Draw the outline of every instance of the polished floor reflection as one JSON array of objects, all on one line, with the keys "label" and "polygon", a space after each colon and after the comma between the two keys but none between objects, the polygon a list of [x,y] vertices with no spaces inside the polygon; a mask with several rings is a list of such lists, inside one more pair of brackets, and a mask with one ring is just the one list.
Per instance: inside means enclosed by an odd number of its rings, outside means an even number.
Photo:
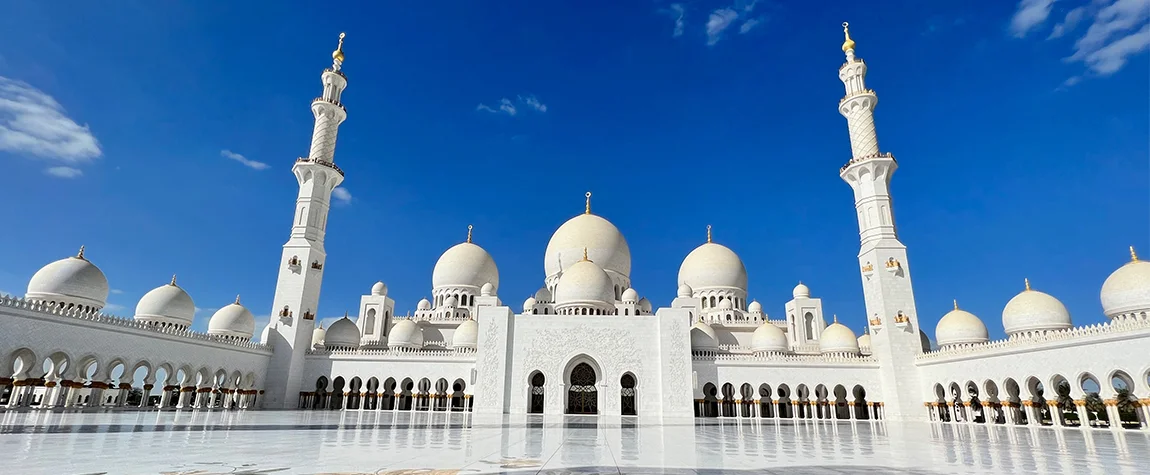
[{"label": "polished floor reflection", "polygon": [[716,474],[803,473],[912,474],[965,473],[1143,473],[1150,464],[1150,433],[1143,431],[1061,429],[955,424],[916,424],[885,422],[825,423],[760,420],[690,419],[662,421],[631,417],[563,416],[512,416],[488,418],[463,413],[289,412],[260,412],[0,413],[0,453],[5,454],[3,473],[150,474],[282,473],[321,474],[618,473]]}]

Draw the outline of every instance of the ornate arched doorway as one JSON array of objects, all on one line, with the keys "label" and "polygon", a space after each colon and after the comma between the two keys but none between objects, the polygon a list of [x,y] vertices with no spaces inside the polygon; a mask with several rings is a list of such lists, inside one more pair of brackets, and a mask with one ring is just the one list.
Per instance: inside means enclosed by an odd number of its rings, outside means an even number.
[{"label": "ornate arched doorway", "polygon": [[630,373],[625,373],[620,380],[621,390],[621,415],[637,415],[636,406],[636,382],[634,376]]},{"label": "ornate arched doorway", "polygon": [[541,414],[544,412],[545,378],[542,373],[537,372],[531,377],[530,384],[530,400],[528,413],[535,414]]},{"label": "ornate arched doorway", "polygon": [[595,385],[597,378],[594,368],[586,362],[581,362],[571,370],[567,409],[567,414],[597,414],[597,389]]}]

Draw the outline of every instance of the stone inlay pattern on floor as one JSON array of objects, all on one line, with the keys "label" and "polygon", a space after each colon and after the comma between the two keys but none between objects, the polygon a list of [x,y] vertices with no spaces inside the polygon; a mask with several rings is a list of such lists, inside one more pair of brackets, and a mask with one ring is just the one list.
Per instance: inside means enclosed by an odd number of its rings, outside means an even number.
[{"label": "stone inlay pattern on floor", "polygon": [[493,473],[542,474],[630,473],[697,474],[909,474],[980,473],[1043,474],[1062,473],[1137,474],[1150,467],[1150,432],[971,425],[879,422],[834,423],[808,421],[659,419],[580,416],[520,416],[484,417],[467,414],[430,413],[257,411],[249,412],[116,412],[94,413],[0,412],[0,450],[5,460],[0,472],[26,474],[339,474],[444,475]]}]

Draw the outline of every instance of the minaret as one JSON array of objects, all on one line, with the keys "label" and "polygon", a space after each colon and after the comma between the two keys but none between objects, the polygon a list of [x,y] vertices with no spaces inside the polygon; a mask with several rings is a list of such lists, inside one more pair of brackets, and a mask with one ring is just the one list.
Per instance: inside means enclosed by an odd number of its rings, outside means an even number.
[{"label": "minaret", "polygon": [[860,232],[861,247],[858,257],[863,286],[865,304],[872,335],[872,355],[879,360],[883,402],[889,419],[922,419],[926,417],[922,404],[924,400],[914,356],[923,352],[905,245],[899,241],[894,223],[889,189],[890,177],[897,168],[897,163],[891,154],[879,151],[873,116],[877,98],[876,93],[865,86],[866,64],[855,56],[855,42],[849,37],[848,24],[843,22],[845,40],[842,46],[847,61],[839,68],[839,78],[845,84],[846,94],[840,102],[838,111],[848,120],[852,157],[840,171],[840,175],[853,189]]},{"label": "minaret", "polygon": [[300,186],[290,236],[283,249],[269,325],[265,333],[264,342],[273,346],[274,352],[267,371],[264,407],[295,409],[298,400],[306,351],[310,348],[319,299],[326,254],[323,245],[332,191],[343,182],[344,172],[334,164],[334,150],[339,125],[347,118],[346,109],[339,100],[347,84],[346,75],[340,70],[344,59],[342,47],[345,34],[340,33],[338,48],[332,53],[333,65],[322,73],[323,93],[310,103],[315,120],[309,155],[296,160],[292,170]]}]

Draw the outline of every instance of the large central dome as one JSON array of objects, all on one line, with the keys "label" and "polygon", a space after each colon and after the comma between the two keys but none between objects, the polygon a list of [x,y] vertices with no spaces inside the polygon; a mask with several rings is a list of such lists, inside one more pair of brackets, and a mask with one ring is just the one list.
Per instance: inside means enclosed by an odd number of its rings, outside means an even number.
[{"label": "large central dome", "polygon": [[588,258],[606,271],[617,273],[628,279],[631,268],[631,257],[628,245],[623,236],[613,224],[599,216],[588,213],[572,218],[559,227],[549,241],[545,255],[545,270],[547,277],[552,277],[571,267],[583,258],[583,250],[587,250]]},{"label": "large central dome", "polygon": [[499,275],[497,266],[490,254],[481,247],[470,242],[464,242],[447,249],[434,266],[432,278],[433,288],[450,287],[473,287],[477,289],[490,282],[497,290],[499,283]]}]

